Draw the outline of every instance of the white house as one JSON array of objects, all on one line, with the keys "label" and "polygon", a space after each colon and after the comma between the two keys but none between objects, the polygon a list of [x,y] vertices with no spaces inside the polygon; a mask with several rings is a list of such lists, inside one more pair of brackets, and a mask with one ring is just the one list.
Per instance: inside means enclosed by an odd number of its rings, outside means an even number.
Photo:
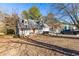
[{"label": "white house", "polygon": [[[45,31],[49,31],[49,26],[46,24],[41,21],[43,20],[38,21],[29,19],[28,20],[24,19],[25,20],[20,20],[18,24],[19,31],[19,35],[22,36],[22,35],[25,36],[32,34],[39,34],[43,33]],[[33,28],[35,28],[35,32],[33,33]]]}]

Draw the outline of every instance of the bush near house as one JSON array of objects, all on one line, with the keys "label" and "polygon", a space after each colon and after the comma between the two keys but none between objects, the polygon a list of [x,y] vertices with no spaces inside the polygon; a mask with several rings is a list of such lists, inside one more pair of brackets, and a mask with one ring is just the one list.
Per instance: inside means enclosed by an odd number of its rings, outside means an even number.
[{"label": "bush near house", "polygon": [[14,30],[12,29],[7,29],[7,33],[8,35],[11,34],[15,34]]}]

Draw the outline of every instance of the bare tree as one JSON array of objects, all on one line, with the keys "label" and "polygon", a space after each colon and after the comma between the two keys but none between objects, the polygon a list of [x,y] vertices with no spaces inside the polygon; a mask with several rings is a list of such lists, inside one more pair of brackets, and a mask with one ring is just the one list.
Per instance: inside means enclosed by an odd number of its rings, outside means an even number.
[{"label": "bare tree", "polygon": [[[69,3],[67,4],[56,4],[52,5],[54,4],[51,5],[54,6],[56,7],[54,9],[58,12],[56,14],[62,15],[58,18],[63,19],[67,19],[71,21],[72,21],[72,22],[75,26],[79,28],[79,17],[78,19],[79,11],[79,4],[74,3],[74,4]],[[52,10],[52,12],[53,12],[53,11]]]},{"label": "bare tree", "polygon": [[17,25],[18,19],[19,19],[18,15],[14,14],[6,16],[5,15],[4,24],[6,25],[6,29],[10,29],[14,30],[14,31],[16,35],[17,29],[16,31]]}]

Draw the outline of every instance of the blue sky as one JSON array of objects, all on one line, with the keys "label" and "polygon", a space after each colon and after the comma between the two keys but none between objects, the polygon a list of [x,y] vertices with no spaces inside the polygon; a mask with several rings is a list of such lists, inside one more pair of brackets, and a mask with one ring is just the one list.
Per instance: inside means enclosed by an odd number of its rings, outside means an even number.
[{"label": "blue sky", "polygon": [[[56,14],[57,10],[54,8],[53,8],[56,4],[53,3],[54,4],[51,3],[4,3],[0,3],[0,10],[4,12],[5,13],[9,13],[10,14],[16,12],[18,14],[22,14],[20,13],[24,10],[27,10],[33,6],[37,6],[35,7],[39,8],[40,11],[43,16],[47,16],[48,13],[53,12],[51,13],[55,14],[55,16],[60,17],[62,15],[57,13],[58,14]],[[69,19],[71,19],[67,17],[63,17],[63,18],[59,20],[64,20],[62,19],[69,21],[70,23]],[[52,4],[52,8],[51,5],[51,4]]]},{"label": "blue sky", "polygon": [[46,16],[50,11],[49,8],[50,10],[50,5],[52,4],[42,3],[0,3],[0,10],[7,13],[12,13],[13,12],[20,13],[24,10],[27,10],[33,6],[36,6],[38,9],[39,7],[39,9],[42,14],[42,15]]}]

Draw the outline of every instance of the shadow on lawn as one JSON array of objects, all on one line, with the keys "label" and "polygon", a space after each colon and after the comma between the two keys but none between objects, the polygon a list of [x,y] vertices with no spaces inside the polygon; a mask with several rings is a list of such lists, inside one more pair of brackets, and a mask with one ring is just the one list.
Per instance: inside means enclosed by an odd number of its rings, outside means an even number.
[{"label": "shadow on lawn", "polygon": [[79,55],[79,51],[74,50],[66,48],[61,47],[59,46],[53,45],[46,43],[37,41],[27,37],[23,39],[21,39],[25,41],[12,41],[8,43],[15,43],[26,44],[38,47],[43,48],[54,51],[61,53],[65,55],[71,56],[75,56]]},{"label": "shadow on lawn", "polygon": [[29,42],[18,42],[16,43],[27,44],[39,47],[47,49],[54,51],[56,51],[65,55],[71,56],[75,56],[79,55],[79,51],[74,50],[66,48],[61,47],[54,45],[48,44],[43,42],[39,42],[30,38],[27,37],[27,41],[25,38],[24,40]]}]

